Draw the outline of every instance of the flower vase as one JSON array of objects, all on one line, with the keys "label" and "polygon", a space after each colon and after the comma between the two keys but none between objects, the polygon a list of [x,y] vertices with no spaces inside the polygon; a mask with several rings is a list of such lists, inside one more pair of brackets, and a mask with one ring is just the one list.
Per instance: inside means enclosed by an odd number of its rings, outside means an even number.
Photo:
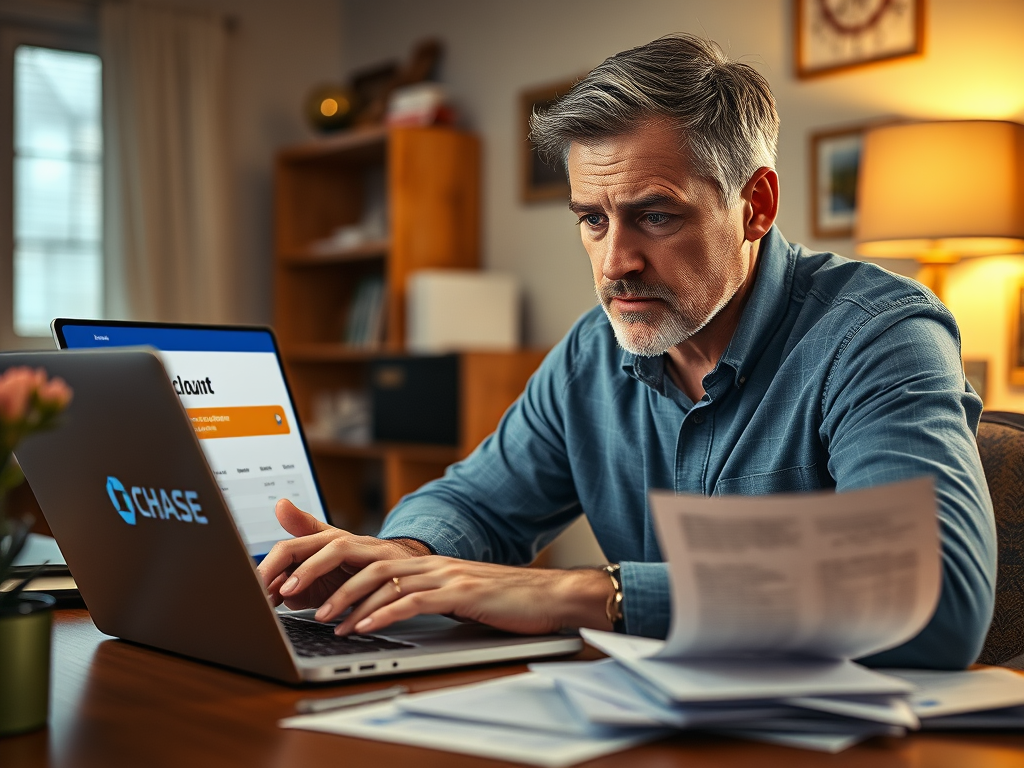
[{"label": "flower vase", "polygon": [[48,719],[49,685],[53,597],[45,594],[22,595],[14,603],[0,610],[0,737],[26,732],[43,727]]},{"label": "flower vase", "polygon": [[15,563],[29,537],[32,524],[31,515],[13,519],[6,512],[7,494],[25,479],[14,457],[14,451],[21,441],[30,435],[53,427],[58,416],[70,403],[71,391],[60,378],[48,379],[45,369],[34,369],[24,366],[11,366],[0,375],[0,591],[0,656],[0,737],[44,727],[48,717],[52,611],[55,601],[51,595],[25,594],[24,589],[41,570],[41,566],[27,573],[19,573]]}]

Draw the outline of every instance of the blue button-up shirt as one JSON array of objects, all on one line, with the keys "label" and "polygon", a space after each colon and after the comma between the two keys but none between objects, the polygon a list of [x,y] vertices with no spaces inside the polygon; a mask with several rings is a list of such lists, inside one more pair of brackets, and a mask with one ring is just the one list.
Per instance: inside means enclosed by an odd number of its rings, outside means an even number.
[{"label": "blue button-up shirt", "polygon": [[964,381],[956,322],[940,302],[916,283],[871,265],[790,245],[774,227],[762,241],[755,284],[732,340],[716,367],[703,378],[704,396],[694,404],[666,375],[665,357],[642,358],[619,349],[606,316],[599,307],[585,314],[547,357],[491,437],[439,479],[403,499],[389,517],[380,536],[417,538],[442,556],[523,565],[581,514],[585,514],[607,559],[621,564],[626,632],[655,637],[667,636],[671,607],[668,573],[657,542],[647,498],[650,489],[671,489],[678,493],[754,495],[822,489],[843,491],[926,475],[935,477],[942,539],[943,587],[938,607],[928,626],[911,642],[867,660],[881,664],[959,668],[972,662],[980,650],[991,617],[995,576],[995,536],[992,509],[975,441],[982,402]]}]

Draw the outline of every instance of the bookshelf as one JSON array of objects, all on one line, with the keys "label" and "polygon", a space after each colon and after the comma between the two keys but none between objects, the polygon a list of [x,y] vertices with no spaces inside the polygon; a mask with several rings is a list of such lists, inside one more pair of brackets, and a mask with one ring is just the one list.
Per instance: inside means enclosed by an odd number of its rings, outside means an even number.
[{"label": "bookshelf", "polygon": [[[381,356],[404,356],[405,292],[408,276],[418,268],[478,268],[480,144],[474,135],[448,128],[392,128],[352,132],[282,149],[276,157],[274,215],[275,219],[274,322],[299,415],[307,429],[313,424],[317,398],[338,390],[367,391],[369,365]],[[333,523],[353,530],[370,532],[380,522],[379,513],[391,508],[402,496],[441,474],[449,464],[467,455],[491,431],[541,361],[543,352],[525,350],[516,352],[465,352],[459,358],[459,442],[456,446],[391,443],[354,444],[320,436],[310,440],[310,449]],[[360,284],[375,279],[382,286],[383,330],[375,343],[345,344]],[[383,225],[354,240],[343,232],[366,222],[384,208]]]}]

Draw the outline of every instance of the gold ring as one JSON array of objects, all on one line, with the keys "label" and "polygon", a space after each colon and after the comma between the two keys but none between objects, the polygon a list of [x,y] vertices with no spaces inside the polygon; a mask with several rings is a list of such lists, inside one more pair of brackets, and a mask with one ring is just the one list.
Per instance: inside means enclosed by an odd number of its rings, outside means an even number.
[{"label": "gold ring", "polygon": [[392,581],[395,591],[399,593],[402,591],[401,589],[399,577],[392,577]]}]

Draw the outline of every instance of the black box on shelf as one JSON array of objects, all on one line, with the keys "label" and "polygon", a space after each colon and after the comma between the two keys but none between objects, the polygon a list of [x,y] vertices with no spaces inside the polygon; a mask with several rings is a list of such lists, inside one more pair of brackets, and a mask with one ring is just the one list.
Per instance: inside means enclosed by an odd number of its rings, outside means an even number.
[{"label": "black box on shelf", "polygon": [[456,446],[459,442],[459,355],[437,356],[409,356],[375,359],[370,367],[373,437],[375,441],[409,442]]}]

